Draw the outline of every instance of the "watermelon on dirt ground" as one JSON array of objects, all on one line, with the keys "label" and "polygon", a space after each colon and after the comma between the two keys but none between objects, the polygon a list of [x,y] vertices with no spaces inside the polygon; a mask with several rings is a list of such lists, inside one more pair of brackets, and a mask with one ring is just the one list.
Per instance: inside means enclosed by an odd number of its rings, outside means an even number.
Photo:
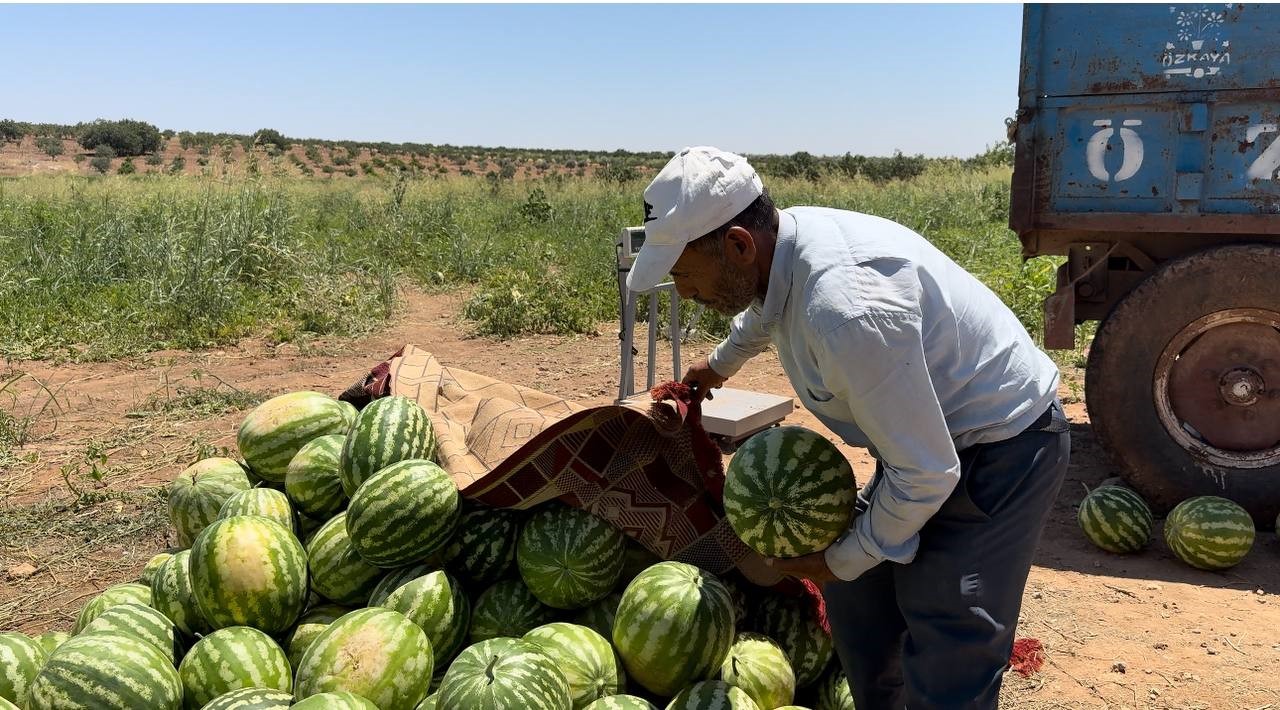
[{"label": "watermelon on dirt ground", "polygon": [[32,683],[27,696],[26,710],[179,710],[182,706],[182,688],[177,671],[157,648],[139,639],[112,633],[93,633],[76,636],[61,646],[46,662]]},{"label": "watermelon on dirt ground", "polygon": [[204,706],[200,710],[287,710],[292,704],[293,698],[291,693],[265,688],[244,688],[225,693],[214,699]]},{"label": "watermelon on dirt ground", "polygon": [[598,699],[581,710],[659,710],[656,706],[644,699],[637,696],[626,694],[621,694]]},{"label": "watermelon on dirt ground", "polygon": [[429,460],[411,459],[395,463],[380,470],[368,478],[352,496],[346,515],[347,530],[353,546],[359,555],[369,563],[385,569],[404,566],[425,558],[440,550],[448,543],[460,514],[460,497],[456,485],[445,471]]},{"label": "watermelon on dirt ground", "polygon": [[303,655],[295,680],[295,696],[299,701],[323,692],[344,691],[354,693],[372,702],[381,710],[413,710],[428,693],[434,667],[433,653],[428,639],[419,627],[399,612],[379,608],[366,608],[351,612],[335,621],[319,635]]},{"label": "watermelon on dirt ground", "polygon": [[172,621],[178,629],[188,636],[206,633],[211,630],[196,601],[190,573],[190,550],[182,550],[174,555],[162,565],[152,581],[151,587],[152,605]]},{"label": "watermelon on dirt ground", "polygon": [[613,642],[624,663],[628,677],[654,693],[669,697],[694,682],[710,678],[718,671],[734,639],[733,607],[727,589],[710,573],[685,563],[666,561],[653,566],[638,575],[625,589],[614,621]]},{"label": "watermelon on dirt ground", "polygon": [[845,673],[835,664],[819,682],[815,710],[856,710]]},{"label": "watermelon on dirt ground", "polygon": [[561,609],[574,609],[583,607],[607,595],[616,585],[622,570],[625,550],[625,537],[621,531],[587,512],[558,503],[554,503],[537,511],[527,520],[519,536],[516,558],[521,576],[533,594],[546,605]]},{"label": "watermelon on dirt ground", "polygon": [[414,401],[402,396],[392,396],[374,400],[361,411],[347,434],[340,458],[342,484],[347,497],[353,496],[359,486],[373,474],[392,464],[409,459],[434,459],[436,443],[432,426],[424,410]]},{"label": "watermelon on dirt ground", "polygon": [[771,709],[791,704],[795,693],[795,675],[786,654],[776,642],[764,635],[748,632],[738,634],[720,668],[720,679],[744,691],[760,708]]},{"label": "watermelon on dirt ground", "polygon": [[155,555],[148,560],[138,578],[137,582],[149,587],[155,575],[163,564],[173,555],[167,552],[163,552]]},{"label": "watermelon on dirt ground", "polygon": [[176,663],[180,656],[179,638],[175,624],[161,612],[151,607],[135,603],[114,605],[107,609],[85,628],[82,633],[106,632],[134,637],[152,644],[172,663]]},{"label": "watermelon on dirt ground", "polygon": [[443,570],[436,570],[406,581],[395,588],[376,605],[401,613],[421,628],[430,641],[437,668],[443,666],[453,659],[462,648],[470,625],[470,603],[460,583]]},{"label": "watermelon on dirt ground", "polygon": [[336,434],[318,437],[305,444],[291,460],[286,470],[285,487],[289,498],[293,501],[299,512],[318,520],[326,520],[345,508],[348,498],[342,487],[340,472],[340,458],[345,436]]},{"label": "watermelon on dirt ground", "polygon": [[667,706],[666,710],[708,710],[714,708],[720,710],[760,710],[759,706],[741,689],[719,680],[698,682],[682,690]]},{"label": "watermelon on dirt ground", "polygon": [[1110,485],[1097,488],[1087,494],[1080,504],[1077,517],[1078,524],[1088,539],[1096,546],[1106,551],[1121,554],[1136,552],[1145,547],[1150,539],[1153,523],[1151,511],[1140,495],[1127,487]]},{"label": "watermelon on dirt ground", "polygon": [[293,457],[305,444],[318,437],[346,433],[347,426],[343,408],[336,399],[317,392],[300,391],[277,396],[258,405],[244,419],[237,433],[237,443],[240,453],[253,472],[266,481],[282,484],[285,480],[288,466]]},{"label": "watermelon on dirt ground", "polygon": [[803,688],[818,680],[833,656],[833,646],[830,634],[822,628],[808,598],[768,594],[759,601],[752,616],[752,629],[768,637],[779,644],[790,660],[795,674],[797,688]]},{"label": "watermelon on dirt ground", "polygon": [[313,535],[306,548],[309,560],[310,580],[312,590],[331,602],[354,607],[366,605],[373,590],[387,571],[367,563],[355,550],[348,534],[347,513],[343,511],[327,522]]},{"label": "watermelon on dirt ground", "polygon": [[378,706],[364,697],[346,691],[337,691],[335,692],[327,692],[311,696],[292,706],[296,710],[379,710]]},{"label": "watermelon on dirt ground", "polygon": [[82,608],[74,628],[74,633],[78,634],[82,631],[99,615],[107,609],[118,604],[131,603],[137,603],[150,606],[151,602],[151,592],[149,587],[138,583],[123,583],[109,587],[86,603]]},{"label": "watermelon on dirt ground", "polygon": [[286,692],[292,691],[292,670],[285,653],[273,639],[257,629],[241,626],[220,629],[200,639],[188,652],[179,666],[179,673],[184,689],[185,707],[197,710],[219,696],[233,690],[248,688],[263,688]]},{"label": "watermelon on dirt ground", "polygon": [[354,610],[340,605],[322,604],[308,608],[285,638],[282,644],[292,668],[296,671],[305,652],[319,635],[334,621]]},{"label": "watermelon on dirt ground", "polygon": [[233,626],[250,626],[271,634],[278,634],[291,627],[305,606],[308,591],[307,554],[292,532],[275,522],[259,516],[237,516],[216,521],[203,531],[194,543],[189,560],[192,585],[197,605],[204,619],[215,629]]},{"label": "watermelon on dirt ground", "polygon": [[749,438],[734,455],[726,471],[724,490],[724,512],[737,536],[750,548],[767,557],[795,557],[824,550],[850,527],[856,496],[856,484],[851,465],[836,446],[816,432],[800,426],[784,426],[766,430]]},{"label": "watermelon on dirt ground", "polygon": [[251,489],[252,484],[244,469],[237,461],[222,457],[214,457],[201,460],[189,466],[173,480],[168,489],[168,508],[171,521],[177,531],[179,546],[187,548],[204,528],[215,520],[224,502],[235,493]]},{"label": "watermelon on dirt ground", "polygon": [[259,487],[234,494],[225,502],[219,512],[218,520],[243,515],[256,515],[275,521],[292,532],[296,532],[296,516],[291,503],[285,493],[275,489]]},{"label": "watermelon on dirt ground", "polygon": [[42,646],[45,651],[46,655],[50,655],[59,647],[64,643],[72,638],[70,633],[59,631],[46,631],[33,638]]},{"label": "watermelon on dirt ground", "polygon": [[472,644],[496,637],[522,635],[535,628],[554,620],[555,611],[540,602],[529,590],[523,581],[516,577],[499,581],[480,594],[473,605],[469,638]]},{"label": "watermelon on dirt ground", "polygon": [[494,583],[510,570],[514,562],[521,521],[519,512],[513,510],[476,506],[463,512],[444,554],[448,569],[468,584],[476,588],[482,589]]},{"label": "watermelon on dirt ground", "polygon": [[594,630],[575,624],[560,622],[554,622],[531,630],[522,637],[524,641],[531,643],[550,658],[565,676],[574,708],[579,710],[597,699],[617,694],[625,688],[625,674],[610,642]]},{"label": "watermelon on dirt ground", "polygon": [[437,700],[437,710],[569,710],[573,707],[566,678],[554,661],[532,644],[511,637],[498,637],[480,642],[465,649],[451,665],[443,678]]},{"label": "watermelon on dirt ground", "polygon": [[40,643],[24,634],[16,632],[0,632],[0,698],[16,703],[23,702],[25,695],[30,684],[42,667],[48,655]]},{"label": "watermelon on dirt ground", "polygon": [[1223,570],[1238,564],[1252,548],[1256,533],[1251,516],[1239,505],[1227,499],[1214,496],[1200,496],[1183,501],[1173,508],[1164,522],[1164,536],[1167,544],[1179,559],[1191,566],[1206,570]]}]

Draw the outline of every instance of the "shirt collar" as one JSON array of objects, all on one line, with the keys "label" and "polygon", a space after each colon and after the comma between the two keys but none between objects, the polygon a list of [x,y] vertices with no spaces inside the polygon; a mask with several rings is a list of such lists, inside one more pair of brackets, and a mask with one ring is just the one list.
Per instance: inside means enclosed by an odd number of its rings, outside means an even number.
[{"label": "shirt collar", "polygon": [[771,266],[765,299],[759,306],[762,317],[762,324],[767,328],[774,326],[781,318],[789,296],[793,267],[794,248],[797,234],[797,224],[794,216],[785,211],[780,210],[778,231]]}]

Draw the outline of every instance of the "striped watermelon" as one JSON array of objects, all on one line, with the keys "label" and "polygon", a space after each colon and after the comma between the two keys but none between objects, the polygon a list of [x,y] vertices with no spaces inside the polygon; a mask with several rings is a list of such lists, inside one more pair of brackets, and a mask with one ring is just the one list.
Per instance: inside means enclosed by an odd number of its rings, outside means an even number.
[{"label": "striped watermelon", "polygon": [[395,463],[371,475],[353,495],[347,511],[346,525],[353,546],[363,559],[377,567],[392,568],[407,565],[433,554],[447,544],[460,515],[458,487],[443,469],[428,460],[411,459]]},{"label": "striped watermelon", "polygon": [[433,694],[424,699],[414,710],[436,710],[438,705],[438,694]]},{"label": "striped watermelon", "polygon": [[36,636],[35,639],[42,647],[47,655],[51,655],[54,651],[64,643],[72,638],[72,635],[66,632],[56,631],[47,631]]},{"label": "striped watermelon", "polygon": [[770,709],[791,704],[795,693],[795,675],[786,654],[776,642],[766,636],[748,632],[738,635],[720,669],[720,678],[727,683],[741,689],[761,708]]},{"label": "striped watermelon", "polygon": [[520,530],[520,514],[513,510],[484,507],[477,507],[463,513],[456,527],[455,532],[444,554],[448,569],[468,584],[478,588],[485,588],[504,576],[511,568],[514,561],[517,541]]},{"label": "striped watermelon", "polygon": [[1088,539],[1098,547],[1106,551],[1121,554],[1136,552],[1146,546],[1150,539],[1153,523],[1151,511],[1139,494],[1126,487],[1112,485],[1099,487],[1088,493],[1080,504],[1077,517],[1078,524]]},{"label": "striped watermelon", "polygon": [[173,555],[171,553],[163,552],[155,555],[146,563],[137,581],[142,585],[150,587],[152,581],[162,565]]},{"label": "striped watermelon", "polygon": [[124,583],[109,587],[85,604],[78,617],[74,629],[74,633],[79,634],[99,615],[107,609],[118,604],[131,603],[137,603],[149,606],[151,602],[151,591],[148,587],[138,583]]},{"label": "striped watermelon", "polygon": [[334,621],[350,612],[351,608],[337,605],[321,604],[307,609],[284,640],[283,645],[292,668],[296,671],[305,652],[319,635]]},{"label": "striped watermelon", "polygon": [[295,697],[300,700],[323,692],[340,691],[352,692],[369,700],[382,710],[412,710],[428,694],[433,668],[433,655],[429,640],[420,628],[400,613],[380,608],[367,608],[351,612],[332,623],[304,653],[295,681]]},{"label": "striped watermelon", "polygon": [[371,592],[368,602],[368,606],[381,606],[390,594],[400,587],[409,582],[439,569],[439,565],[422,562],[412,564],[391,570],[384,575]]},{"label": "striped watermelon", "polygon": [[373,474],[394,463],[411,459],[434,459],[436,444],[431,423],[423,409],[414,401],[400,395],[376,399],[362,410],[347,435],[341,454],[341,475],[343,488],[349,498],[360,485]]},{"label": "striped watermelon", "polygon": [[335,692],[326,692],[311,696],[292,706],[297,710],[379,710],[378,706],[361,696],[346,691],[337,691]]},{"label": "striped watermelon", "polygon": [[803,597],[791,597],[773,594],[765,596],[756,606],[753,622],[754,630],[777,642],[790,660],[795,674],[797,688],[803,688],[817,680],[832,658],[833,649],[831,636],[818,622],[808,599]]},{"label": "striped watermelon", "polygon": [[747,597],[740,584],[736,579],[736,574],[731,573],[717,577],[729,591],[733,603],[734,609],[735,626],[743,624],[748,619],[748,614],[747,610],[748,606]]},{"label": "striped watermelon", "polygon": [[460,584],[445,572],[438,570],[410,580],[394,589],[378,606],[402,613],[421,628],[429,640],[437,666],[444,666],[462,649],[470,624],[470,603]]},{"label": "striped watermelon", "polygon": [[110,633],[93,633],[76,636],[61,646],[46,662],[32,683],[27,695],[26,710],[178,710],[182,707],[182,688],[177,671],[155,646],[136,638]]},{"label": "striped watermelon", "polygon": [[472,644],[502,636],[522,635],[536,627],[554,621],[555,611],[538,601],[520,579],[505,579],[496,583],[480,594],[473,607],[469,637]]},{"label": "striped watermelon", "polygon": [[348,499],[342,487],[340,472],[340,457],[345,436],[334,434],[315,438],[302,446],[289,463],[286,471],[285,484],[287,494],[300,512],[317,519],[326,520],[344,509]]},{"label": "striped watermelon", "polygon": [[197,709],[221,695],[233,690],[249,688],[262,688],[286,692],[292,690],[292,670],[285,653],[272,638],[255,628],[237,626],[219,629],[199,640],[184,657],[179,667],[179,675],[184,688],[184,703],[187,708]]},{"label": "striped watermelon", "polygon": [[[360,411],[350,402],[339,400],[339,404],[342,409],[344,419],[347,429],[354,423]],[[346,432],[344,431],[344,437]]]},{"label": "striped watermelon", "polygon": [[152,582],[151,589],[153,606],[171,620],[180,631],[189,636],[208,633],[211,629],[196,601],[192,583],[190,567],[190,550],[183,550],[175,554],[163,564]]},{"label": "striped watermelon", "polygon": [[718,679],[696,683],[684,689],[667,705],[666,710],[760,710],[760,708],[745,691]]},{"label": "striped watermelon", "polygon": [[206,621],[215,629],[233,626],[250,626],[269,633],[280,633],[289,628],[302,611],[307,599],[307,555],[295,536],[281,525],[260,516],[237,516],[216,521],[203,531],[194,543],[189,560],[192,584],[198,608]]},{"label": "striped watermelon", "polygon": [[617,694],[625,688],[625,674],[610,642],[594,630],[575,624],[560,622],[554,622],[534,629],[525,634],[521,640],[532,644],[549,657],[565,676],[574,708],[579,710],[597,699]]},{"label": "striped watermelon", "polygon": [[0,632],[0,698],[16,703],[22,702],[30,684],[39,672],[45,661],[48,654],[39,642],[21,633],[15,632]]},{"label": "striped watermelon", "polygon": [[286,494],[277,490],[259,487],[237,493],[225,501],[219,512],[218,520],[243,515],[257,515],[274,521],[292,532],[296,530],[294,509]]},{"label": "striped watermelon", "polygon": [[526,522],[518,540],[516,558],[521,577],[539,600],[551,607],[563,609],[581,608],[607,595],[618,582],[624,560],[625,537],[621,531],[587,512],[556,503],[539,510]]},{"label": "striped watermelon", "polygon": [[0,697],[0,710],[23,710],[4,698]]},{"label": "striped watermelon", "polygon": [[573,622],[592,629],[607,639],[611,639],[613,634],[614,620],[622,595],[620,591],[614,591],[603,598],[576,612],[573,617]]},{"label": "striped watermelon", "polygon": [[1229,568],[1239,563],[1251,549],[1256,535],[1253,519],[1241,506],[1224,498],[1212,496],[1200,496],[1183,501],[1173,508],[1164,522],[1164,538],[1169,547],[1179,559],[1191,566],[1206,570],[1220,570]]},{"label": "striped watermelon", "polygon": [[815,710],[856,710],[854,702],[845,674],[837,665],[832,668],[819,683]]},{"label": "striped watermelon", "polygon": [[242,456],[254,473],[264,480],[279,483],[284,482],[290,461],[303,445],[318,437],[346,433],[347,427],[343,409],[337,400],[318,392],[300,391],[278,396],[264,402],[251,411],[240,426],[237,435],[237,445]]},{"label": "striped watermelon", "polygon": [[385,572],[363,560],[352,546],[346,523],[347,513],[343,512],[332,518],[315,533],[307,547],[310,565],[310,580],[312,590],[334,603],[357,607],[366,605],[372,591]]},{"label": "striped watermelon", "polygon": [[448,669],[441,684],[437,705],[438,710],[569,710],[572,706],[566,677],[552,660],[532,644],[511,637],[497,637],[480,642],[465,649]]},{"label": "striped watermelon", "polygon": [[624,591],[614,623],[613,642],[623,660],[628,675],[649,690],[660,695],[671,696],[692,682],[709,678],[718,671],[732,643],[734,634],[732,601],[726,588],[711,574],[686,563],[667,561],[650,567],[635,578]]},{"label": "striped watermelon", "polygon": [[291,706],[293,698],[291,693],[265,688],[243,688],[230,691],[217,697],[204,706],[201,710],[286,710]]},{"label": "striped watermelon", "polygon": [[243,467],[237,462],[229,458],[215,457],[198,461],[187,468],[174,479],[168,488],[168,507],[171,521],[178,533],[178,539],[180,547],[189,547],[200,532],[217,518],[217,514],[225,501],[235,493],[251,489],[252,484]]},{"label": "striped watermelon", "polygon": [[133,637],[148,642],[157,648],[171,664],[175,664],[180,656],[179,638],[174,623],[162,613],[150,607],[135,603],[114,605],[107,609],[85,628],[82,633],[102,632]]},{"label": "striped watermelon", "polygon": [[586,706],[583,710],[658,710],[658,708],[648,701],[633,695],[620,694],[599,699]]},{"label": "striped watermelon", "polygon": [[854,476],[850,463],[833,444],[816,432],[797,426],[785,426],[766,430],[749,438],[734,455],[726,471],[724,490],[724,512],[738,537],[749,547],[767,557],[795,557],[823,550],[849,528],[857,492]]}]

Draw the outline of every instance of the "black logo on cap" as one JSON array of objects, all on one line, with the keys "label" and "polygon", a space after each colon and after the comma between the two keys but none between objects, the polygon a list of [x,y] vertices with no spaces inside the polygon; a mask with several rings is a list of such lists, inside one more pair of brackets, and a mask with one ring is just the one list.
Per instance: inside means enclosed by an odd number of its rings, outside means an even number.
[{"label": "black logo on cap", "polygon": [[653,205],[652,205],[646,201],[644,204],[644,223],[647,223],[656,219],[652,214],[653,209]]}]

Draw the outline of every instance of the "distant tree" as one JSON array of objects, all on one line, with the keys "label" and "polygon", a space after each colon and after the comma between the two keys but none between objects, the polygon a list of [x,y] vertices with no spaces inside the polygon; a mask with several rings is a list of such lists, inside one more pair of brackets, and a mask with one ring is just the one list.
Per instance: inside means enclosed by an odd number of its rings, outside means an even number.
[{"label": "distant tree", "polygon": [[95,152],[95,156],[90,162],[91,167],[99,172],[104,174],[110,169],[112,160],[115,158],[116,154],[114,150],[110,145],[103,144],[96,147]]},{"label": "distant tree", "polygon": [[148,155],[145,162],[150,166],[158,166],[162,164],[163,160],[162,153],[156,152]]},{"label": "distant tree", "polygon": [[16,121],[9,119],[4,119],[0,121],[0,143],[13,142],[19,141],[23,137],[24,133],[20,124]]},{"label": "distant tree", "polygon": [[162,137],[157,127],[144,122],[128,119],[117,121],[97,120],[80,128],[77,138],[78,142],[86,148],[108,145],[119,155],[138,156],[158,150],[161,146]]},{"label": "distant tree", "polygon": [[618,183],[624,183],[634,180],[638,177],[638,173],[634,166],[619,160],[612,160],[605,163],[600,173],[600,177],[606,181]]},{"label": "distant tree", "polygon": [[168,169],[171,174],[181,174],[185,168],[185,158],[181,155],[177,155],[172,160]]},{"label": "distant tree", "polygon": [[125,158],[117,169],[117,173],[121,175],[128,175],[136,173],[136,168],[131,158]]},{"label": "distant tree", "polygon": [[290,147],[291,143],[287,138],[278,131],[273,129],[265,128],[256,132],[253,136],[253,143],[265,146],[270,145],[275,146],[276,150],[282,152],[286,150]]},{"label": "distant tree", "polygon": [[45,135],[38,138],[36,142],[38,148],[45,153],[51,158],[55,158],[64,153],[64,147],[61,139],[54,136]]}]

